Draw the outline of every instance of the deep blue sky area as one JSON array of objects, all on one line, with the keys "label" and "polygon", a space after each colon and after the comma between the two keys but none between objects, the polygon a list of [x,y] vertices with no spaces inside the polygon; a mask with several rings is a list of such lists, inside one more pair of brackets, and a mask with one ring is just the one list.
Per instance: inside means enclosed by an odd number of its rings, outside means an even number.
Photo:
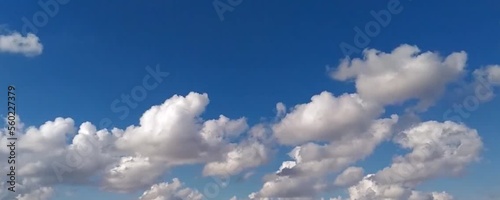
[{"label": "deep blue sky area", "polygon": [[[210,102],[202,117],[210,120],[222,114],[230,118],[246,117],[250,125],[272,121],[276,114],[276,103],[282,102],[289,107],[309,102],[312,96],[327,90],[336,95],[356,92],[353,82],[337,82],[328,76],[327,66],[336,67],[345,56],[339,46],[343,42],[355,46],[355,26],[365,30],[365,25],[376,19],[369,13],[387,9],[389,1],[347,0],[325,1],[258,1],[244,0],[231,11],[224,12],[222,21],[211,1],[139,0],[70,0],[66,5],[60,5],[57,13],[35,31],[44,47],[41,55],[34,57],[12,54],[0,54],[0,86],[13,85],[17,86],[17,104],[19,117],[26,125],[38,126],[57,117],[69,117],[75,120],[76,127],[87,120],[98,125],[102,119],[109,118],[115,127],[123,129],[130,125],[137,125],[142,114],[152,106],[160,104],[175,94],[185,96],[191,91],[208,94]],[[391,15],[391,21],[372,38],[366,47],[388,52],[402,44],[416,45],[423,51],[439,52],[443,56],[462,50],[468,54],[467,68],[469,72],[487,65],[500,63],[500,2],[494,0],[464,1],[400,0],[401,13]],[[499,100],[494,98],[483,104],[464,122],[470,127],[477,129],[483,140],[485,148],[481,161],[471,166],[461,179],[441,179],[424,184],[420,188],[425,191],[444,190],[461,199],[477,198],[477,194],[498,195],[499,163],[498,106]],[[129,94],[134,87],[142,84],[143,77],[148,74],[147,66],[170,73],[155,89],[147,92],[147,98],[137,104],[123,120],[111,108],[111,104],[123,94]],[[255,170],[255,175],[245,181],[233,181],[216,199],[228,199],[234,196],[242,198],[262,188],[262,176],[277,170],[291,147],[279,147],[273,160]],[[33,22],[33,15],[43,10],[37,1],[3,1],[0,5],[0,24],[4,30],[23,32],[23,17]],[[56,185],[54,199],[61,200],[70,195],[72,200],[89,199],[136,199],[143,191],[130,194],[116,194],[88,186]],[[165,182],[177,177],[189,187],[201,190],[211,178],[200,178],[202,166],[194,165],[175,169],[164,175]],[[367,171],[373,173],[390,164],[395,148],[394,144],[383,144],[375,151],[376,155],[360,162]],[[442,113],[451,106],[452,100],[445,100],[421,115],[421,119],[443,121]],[[402,114],[402,108],[387,108],[391,113]],[[337,191],[329,194],[333,197],[344,193]],[[350,57],[363,57],[359,52]]]}]

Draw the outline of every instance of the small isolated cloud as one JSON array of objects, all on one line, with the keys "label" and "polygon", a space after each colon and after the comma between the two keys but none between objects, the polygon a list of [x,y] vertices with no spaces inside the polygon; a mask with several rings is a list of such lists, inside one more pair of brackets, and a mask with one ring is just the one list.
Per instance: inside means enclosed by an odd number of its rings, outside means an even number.
[{"label": "small isolated cloud", "polygon": [[476,75],[476,79],[481,78],[483,79],[481,80],[486,80],[486,84],[487,83],[492,86],[500,86],[500,65],[490,65],[483,68],[477,69],[474,72],[475,77]]},{"label": "small isolated cloud", "polygon": [[0,35],[0,53],[4,53],[23,54],[24,56],[31,57],[36,56],[41,54],[43,50],[43,46],[40,42],[39,37],[34,34],[30,33],[24,36],[17,32],[13,32],[5,35]]}]

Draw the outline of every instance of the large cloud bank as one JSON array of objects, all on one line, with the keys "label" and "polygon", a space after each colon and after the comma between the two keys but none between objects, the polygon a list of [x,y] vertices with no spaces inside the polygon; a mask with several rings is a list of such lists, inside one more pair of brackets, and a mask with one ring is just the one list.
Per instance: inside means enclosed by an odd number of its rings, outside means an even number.
[{"label": "large cloud bank", "polygon": [[[462,77],[466,71],[467,56],[465,52],[457,52],[442,56],[433,52],[423,52],[415,46],[402,45],[387,53],[372,49],[364,50],[364,58],[344,59],[330,75],[337,81],[354,81],[357,91],[347,94],[337,94],[325,91],[311,97],[309,101],[287,109],[283,103],[277,103],[277,120],[249,126],[245,117],[231,119],[223,115],[213,119],[205,119],[201,117],[209,103],[208,94],[192,92],[184,96],[175,95],[145,111],[138,124],[121,129],[117,128],[100,130],[90,122],[78,124],[71,118],[57,118],[38,126],[26,126],[19,120],[17,132],[19,136],[18,158],[18,195],[10,198],[49,200],[54,192],[53,187],[62,184],[85,185],[92,184],[111,192],[129,192],[144,191],[139,200],[158,200],[205,199],[203,192],[185,185],[182,181],[176,178],[164,183],[161,178],[173,168],[196,164],[203,166],[202,175],[207,176],[226,177],[245,173],[266,163],[273,158],[274,149],[283,146],[293,147],[281,167],[263,177],[263,183],[259,190],[247,195],[251,199],[315,199],[326,192],[345,190],[348,195],[330,199],[371,200],[446,200],[453,199],[452,195],[442,191],[421,192],[416,190],[417,186],[434,179],[457,176],[465,172],[467,167],[479,159],[483,144],[477,131],[460,123],[448,121],[430,121],[408,120],[406,115],[414,115],[426,111],[436,103],[449,85]],[[394,156],[391,164],[375,173],[368,174],[357,164],[373,154],[376,148],[384,142],[392,142],[409,153]],[[0,40],[0,49],[12,52],[24,52],[32,56],[42,50],[34,36],[23,37],[14,35]],[[500,85],[500,66],[492,65],[475,71],[473,76],[484,78],[492,87]],[[386,106],[399,106],[416,99],[416,105],[409,105],[411,109],[401,109],[411,113],[387,113]],[[0,129],[0,140],[1,144],[7,143],[7,129]],[[20,49],[9,46],[13,41],[30,44]],[[2,145],[0,149],[0,156],[5,156],[10,152]]]}]

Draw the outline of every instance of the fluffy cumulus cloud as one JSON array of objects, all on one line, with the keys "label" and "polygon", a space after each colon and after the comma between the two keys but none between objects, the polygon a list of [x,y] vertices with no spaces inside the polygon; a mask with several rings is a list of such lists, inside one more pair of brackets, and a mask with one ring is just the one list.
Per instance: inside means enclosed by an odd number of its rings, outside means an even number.
[{"label": "fluffy cumulus cloud", "polygon": [[[310,97],[310,101],[287,108],[284,103],[277,103],[275,108],[276,114],[272,120],[250,126],[245,117],[231,119],[223,115],[210,119],[203,119],[202,115],[210,102],[207,94],[192,92],[184,96],[175,95],[145,111],[137,124],[125,128],[99,129],[89,121],[77,125],[72,118],[57,118],[38,126],[25,126],[20,120],[16,121],[19,140],[17,166],[18,191],[15,197],[0,190],[0,198],[14,199],[47,200],[51,198],[57,185],[97,185],[102,189],[112,192],[130,192],[145,191],[138,199],[143,200],[164,200],[205,199],[204,195],[196,189],[190,188],[176,178],[169,182],[162,180],[170,170],[187,165],[198,165],[202,167],[200,175],[227,178],[241,174],[246,179],[257,172],[255,168],[263,165],[274,158],[273,154],[282,150],[282,146],[289,147],[288,156],[274,172],[267,172],[262,178],[262,185],[255,191],[247,196],[251,199],[319,199],[326,194],[345,190],[347,195],[329,199],[336,200],[452,200],[452,195],[444,191],[426,192],[415,189],[427,181],[440,178],[462,175],[468,166],[479,159],[483,144],[477,131],[463,124],[447,121],[442,122],[417,120],[419,112],[406,112],[406,102],[416,99],[419,103],[414,108],[424,111],[436,102],[448,84],[456,80],[465,72],[467,56],[464,52],[457,52],[443,57],[433,52],[421,52],[416,46],[402,45],[387,54],[370,48],[364,51],[364,58],[345,59],[331,75],[338,80],[353,80],[356,86],[356,93],[335,95],[326,91]],[[369,157],[383,142],[391,142],[408,153],[395,156],[387,167],[368,173],[359,162]],[[43,49],[34,35],[22,36],[14,34],[0,37],[0,51],[35,55]],[[474,71],[472,76],[490,87],[500,85],[500,66],[492,65]],[[7,128],[0,129],[0,143],[7,144]],[[10,153],[5,144],[0,146],[0,157],[5,157]],[[390,105],[400,108],[401,114],[385,107]],[[11,44],[21,45],[15,49]]]},{"label": "fluffy cumulus cloud", "polygon": [[454,176],[458,175],[464,171],[465,167],[478,159],[482,147],[482,143],[476,131],[463,125],[452,122],[445,122],[441,123],[433,121],[423,123],[404,131],[395,138],[395,142],[399,144],[404,148],[413,149],[408,155],[395,157],[393,163],[388,167],[376,173],[368,175],[355,185],[349,188],[350,199],[365,200],[377,199],[398,200],[415,199],[413,200],[428,199],[433,200],[448,199],[452,199],[451,195],[441,192],[426,193],[415,191],[415,187],[425,181],[441,177]]},{"label": "fluffy cumulus cloud", "polygon": [[133,190],[137,188],[145,187],[156,181],[162,174],[164,170],[163,166],[158,163],[154,163],[147,157],[141,157],[123,157],[117,164],[106,173],[104,181],[104,186],[106,189],[119,191],[120,192],[125,192]]},{"label": "fluffy cumulus cloud", "polygon": [[[379,106],[363,100],[356,94],[346,94],[336,97],[328,92],[324,92],[311,98],[311,102],[295,106],[290,112],[285,114],[276,124],[272,126],[273,133],[279,143],[286,144],[299,144],[288,154],[293,160],[284,162],[281,168],[274,174],[269,174],[261,190],[252,194],[250,198],[274,198],[313,197],[317,194],[335,186],[334,182],[324,179],[327,175],[339,172],[355,162],[364,158],[372,153],[377,145],[389,139],[393,132],[393,127],[397,124],[399,116],[394,115],[390,118],[376,119],[383,113],[383,109]],[[347,186],[349,180],[341,180],[336,183]],[[360,150],[360,146],[365,147]]]},{"label": "fluffy cumulus cloud", "polygon": [[282,120],[273,126],[274,134],[281,144],[299,144],[312,141],[328,141],[347,136],[352,133],[357,133],[365,131],[370,125],[373,119],[379,115],[383,110],[378,106],[369,102],[363,101],[357,94],[346,94],[336,97],[331,93],[326,92],[316,95],[311,98],[311,102],[295,106],[291,112],[286,114]]},{"label": "fluffy cumulus cloud", "polygon": [[[354,186],[350,187],[348,190],[350,197],[343,199],[346,200],[451,200],[454,198],[445,192],[433,192],[429,193],[412,190],[412,188],[405,186],[401,184],[380,184],[373,180],[373,174],[372,174],[365,177],[364,179]],[[343,200],[340,196],[337,200]]]},{"label": "fluffy cumulus cloud", "polygon": [[[25,127],[19,122],[17,127],[18,145],[16,149],[18,155],[23,155],[16,158],[17,174],[16,181],[18,184],[16,193],[20,194],[19,198],[31,199],[31,196],[40,193],[48,193],[44,196],[49,196],[47,188],[57,184],[85,184],[94,183],[94,179],[96,175],[116,160],[117,160],[108,147],[112,142],[113,136],[108,132],[104,130],[98,131],[89,123],[83,123],[78,130],[74,125],[74,120],[67,118],[56,118],[55,120],[49,121],[38,127]],[[4,129],[0,131],[0,140],[3,144],[7,143],[7,130]],[[6,145],[2,145],[0,152],[1,155],[8,155]],[[66,142],[72,137],[71,143]],[[45,195],[36,195],[42,197]]]},{"label": "fluffy cumulus cloud", "polygon": [[419,101],[418,109],[425,109],[433,104],[438,97],[442,94],[447,84],[456,80],[464,71],[468,55],[464,52],[455,52],[443,58],[438,53],[430,52],[422,52],[417,46],[401,45],[389,53],[384,52],[374,49],[370,49],[364,50],[364,58],[344,59],[335,71],[332,72],[332,77],[337,80],[354,80],[357,91],[362,98],[379,103],[384,105],[397,104],[413,99]]},{"label": "fluffy cumulus cloud", "polygon": [[181,183],[179,179],[174,178],[171,183],[162,183],[153,185],[150,189],[144,192],[139,198],[139,200],[195,200],[201,200],[205,197],[201,193],[196,190],[186,187]]},{"label": "fluffy cumulus cloud", "polygon": [[203,173],[206,176],[231,175],[237,174],[248,168],[259,166],[268,160],[268,156],[270,153],[268,148],[261,143],[257,142],[245,142],[239,145],[233,145],[232,149],[228,152],[224,154],[224,158],[222,161],[208,162],[204,168]]},{"label": "fluffy cumulus cloud", "polygon": [[[248,169],[259,166],[267,161],[270,152],[269,145],[269,134],[265,127],[255,126],[250,131],[245,118],[230,119],[222,115],[217,119],[203,120],[200,116],[209,102],[207,95],[192,92],[185,96],[173,96],[160,105],[154,106],[145,112],[141,118],[138,126],[130,126],[125,129],[114,128],[110,130],[105,129],[99,130],[90,122],[84,122],[77,128],[73,119],[69,118],[57,118],[38,127],[24,127],[19,120],[17,132],[19,140],[18,154],[23,154],[18,159],[18,180],[22,183],[21,194],[28,193],[43,187],[48,187],[58,184],[99,184],[106,190],[117,192],[129,192],[148,187],[155,183],[159,182],[159,178],[168,170],[174,167],[189,164],[205,164],[204,175],[227,176],[238,174]],[[0,132],[0,142],[7,144],[7,130],[3,128]],[[0,149],[0,154],[6,156],[9,152],[5,144]],[[235,138],[242,136],[243,133],[249,136],[235,142]],[[185,194],[183,189],[178,194]],[[177,185],[175,179],[173,185]]]},{"label": "fluffy cumulus cloud", "polygon": [[482,142],[476,131],[463,125],[448,121],[441,123],[433,121],[429,121],[418,125],[410,129],[403,132],[395,138],[395,142],[405,149],[411,149],[412,151],[406,155],[396,157],[392,165],[384,169],[375,175],[375,179],[379,182],[384,183],[404,183],[414,185],[428,179],[443,176],[451,176],[460,174],[469,163],[478,160],[480,151],[482,150]]},{"label": "fluffy cumulus cloud", "polygon": [[[256,199],[263,198],[297,198],[314,197],[322,192],[327,191],[334,187],[338,187],[333,180],[324,179],[329,175],[337,173],[358,161],[370,155],[378,144],[389,139],[393,132],[394,127],[398,121],[398,117],[394,115],[390,118],[373,120],[371,125],[364,132],[356,133],[340,138],[331,140],[328,144],[307,143],[296,147],[288,154],[294,160],[283,162],[282,166],[276,173],[267,175],[264,185],[259,191],[252,194],[250,198]],[[338,183],[349,181],[340,178]],[[349,169],[346,173],[350,173],[353,169]],[[360,169],[354,169],[356,171]]]},{"label": "fluffy cumulus cloud", "polygon": [[[467,56],[465,52],[456,52],[445,57],[433,52],[422,52],[415,46],[401,45],[388,54],[372,49],[365,50],[363,59],[345,59],[331,75],[338,80],[354,80],[357,93],[337,96],[327,92],[313,96],[310,102],[294,106],[288,113],[283,108],[278,116],[279,120],[272,125],[273,134],[279,144],[296,145],[289,154],[291,160],[284,162],[277,172],[266,175],[261,189],[249,195],[249,199],[286,199],[303,198],[318,199],[320,194],[348,187],[349,199],[356,200],[452,199],[452,196],[444,192],[433,192],[429,193],[416,191],[415,187],[424,182],[435,178],[455,176],[461,174],[469,164],[477,160],[482,149],[482,142],[476,131],[464,125],[451,122],[420,122],[413,112],[408,113],[401,117],[394,114],[387,118],[380,117],[388,114],[383,107],[390,105],[401,105],[412,100],[417,100],[419,104],[410,108],[424,111],[435,103],[446,89],[447,85],[459,79],[465,72]],[[364,169],[352,165],[372,154],[377,146],[386,141],[392,141],[404,149],[412,150],[409,154],[396,157],[391,165],[374,174],[364,175]],[[491,84],[495,84],[495,65],[474,73],[484,77]],[[331,199],[346,199],[341,197]],[[283,106],[278,103],[277,108]]]},{"label": "fluffy cumulus cloud", "polygon": [[41,54],[43,50],[43,46],[40,42],[40,39],[35,34],[29,33],[25,36],[24,36],[17,32],[13,32],[8,34],[0,35],[0,52],[7,53],[22,54],[29,57],[36,56]]},{"label": "fluffy cumulus cloud", "polygon": [[[331,171],[339,171],[359,160],[364,158],[372,153],[376,146],[390,137],[393,132],[393,127],[398,121],[398,116],[394,115],[390,118],[374,120],[368,130],[358,134],[353,134],[347,137],[331,141],[330,143],[324,145],[313,143],[309,143],[296,147],[291,151],[290,155],[297,163],[296,172],[306,173],[308,171],[314,171],[321,173]],[[361,149],[358,147],[364,147]]]},{"label": "fluffy cumulus cloud", "polygon": [[[250,137],[237,143],[230,142],[235,138],[239,136],[249,129],[245,118],[233,120],[221,115],[218,119],[204,121],[199,117],[209,102],[207,94],[191,93],[184,97],[175,96],[165,101],[162,105],[154,106],[141,117],[139,126],[131,126],[121,132],[115,143],[117,149],[134,156],[123,160],[106,173],[106,187],[112,190],[126,191],[142,187],[153,182],[163,174],[167,169],[177,166],[189,164],[206,164],[203,173],[207,176],[225,176],[238,174],[246,169],[258,166],[267,160],[268,148],[262,144],[258,138]],[[146,176],[142,176],[141,171],[147,171],[151,173]],[[135,181],[137,179],[142,181]]]},{"label": "fluffy cumulus cloud", "polygon": [[[17,170],[18,174],[26,185],[28,187],[39,185],[51,184],[59,182],[85,182],[89,181],[88,177],[94,174],[94,171],[102,168],[111,161],[107,153],[103,149],[98,146],[104,146],[105,141],[97,139],[98,135],[89,135],[94,133],[85,132],[85,124],[82,125],[81,129],[77,132],[72,119],[68,118],[57,118],[53,121],[49,121],[39,127],[32,127],[22,128],[22,126],[18,126],[18,131],[19,139],[17,153],[23,155],[17,159],[19,168]],[[6,135],[7,131],[5,129],[0,136],[0,141],[7,144]],[[78,133],[73,139],[72,143],[68,145],[66,141],[73,134]],[[89,146],[90,140],[84,139],[92,137],[95,146]],[[0,150],[0,154],[8,154],[7,150],[5,147]],[[88,156],[92,155],[93,159],[84,159],[84,155]],[[64,179],[60,176],[64,175]]]}]

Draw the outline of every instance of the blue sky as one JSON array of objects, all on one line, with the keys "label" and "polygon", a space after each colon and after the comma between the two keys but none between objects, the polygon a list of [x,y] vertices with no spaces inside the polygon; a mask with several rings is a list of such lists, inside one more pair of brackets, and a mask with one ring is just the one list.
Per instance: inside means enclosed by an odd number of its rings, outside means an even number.
[{"label": "blue sky", "polygon": [[[268,161],[245,169],[232,175],[228,187],[222,188],[215,199],[246,198],[263,187],[263,177],[277,171],[285,160],[290,160],[287,153],[295,147],[306,143],[283,144],[281,133],[272,127],[292,117],[294,105],[311,103],[311,97],[326,91],[337,97],[345,93],[358,93],[367,100],[373,96],[385,110],[378,118],[386,118],[394,114],[406,116],[405,110],[425,97],[413,96],[399,103],[379,99],[358,88],[361,74],[346,80],[334,79],[326,67],[336,70],[345,56],[339,46],[342,42],[354,45],[355,27],[363,28],[375,19],[369,11],[387,10],[389,1],[303,1],[276,2],[243,0],[220,18],[212,1],[199,2],[183,1],[84,1],[70,0],[66,5],[58,4],[58,12],[48,18],[46,25],[36,26],[35,34],[44,49],[34,57],[8,49],[0,54],[0,85],[16,85],[18,114],[25,126],[38,126],[61,117],[73,119],[75,128],[88,121],[101,129],[100,124],[103,119],[109,119],[114,127],[125,129],[132,124],[138,126],[140,117],[153,106],[162,104],[174,95],[186,96],[191,92],[208,93],[209,103],[200,117],[204,120],[217,119],[221,114],[232,120],[244,117],[249,128],[261,124],[271,127],[271,137],[277,141],[262,144],[270,150]],[[423,52],[431,51],[444,58],[455,52],[465,51],[467,55],[466,65],[459,75],[446,81],[445,89],[426,111],[414,112],[422,122],[433,120],[444,122],[443,114],[455,104],[464,102],[475,82],[474,70],[484,71],[489,66],[500,64],[500,2],[486,0],[477,2],[416,0],[400,0],[400,13],[392,14],[390,22],[371,38],[366,47],[389,53],[403,44],[415,45]],[[430,177],[412,189],[427,192],[444,191],[458,199],[500,199],[498,144],[498,98],[493,96],[471,111],[469,117],[461,117],[465,126],[478,132],[483,145],[477,161],[467,163],[466,168],[457,175]],[[214,180],[210,177],[202,177],[204,162],[164,169],[156,182],[124,194],[102,189],[99,183],[74,184],[57,182],[45,185],[54,189],[51,199],[136,199],[152,185],[177,178],[189,188],[203,192],[205,186]],[[0,6],[1,35],[9,35],[17,32],[25,36],[23,17],[33,22],[33,16],[44,10],[36,1],[7,1]],[[158,67],[169,74],[136,105],[124,119],[120,119],[120,112],[114,112],[111,105],[124,94],[130,94],[134,87],[142,85],[148,66],[152,69]],[[409,153],[390,141],[380,142],[370,155],[349,165],[363,167],[366,176],[391,165],[393,156]],[[317,197],[348,197],[346,188],[318,192]],[[277,102],[282,102],[288,108],[284,116],[278,117]],[[237,144],[245,140],[248,134],[247,130],[232,141]],[[330,183],[341,171],[328,173]],[[374,90],[392,87],[388,85],[372,85]],[[253,175],[247,180],[237,180],[249,172]],[[362,53],[354,53],[350,58],[363,58]],[[489,80],[495,94],[496,81]],[[67,139],[69,145],[73,137],[70,133]],[[465,88],[462,95],[456,88]],[[322,144],[332,142],[312,140]],[[220,0],[225,6],[230,3]],[[103,174],[96,174],[97,180]]]}]

